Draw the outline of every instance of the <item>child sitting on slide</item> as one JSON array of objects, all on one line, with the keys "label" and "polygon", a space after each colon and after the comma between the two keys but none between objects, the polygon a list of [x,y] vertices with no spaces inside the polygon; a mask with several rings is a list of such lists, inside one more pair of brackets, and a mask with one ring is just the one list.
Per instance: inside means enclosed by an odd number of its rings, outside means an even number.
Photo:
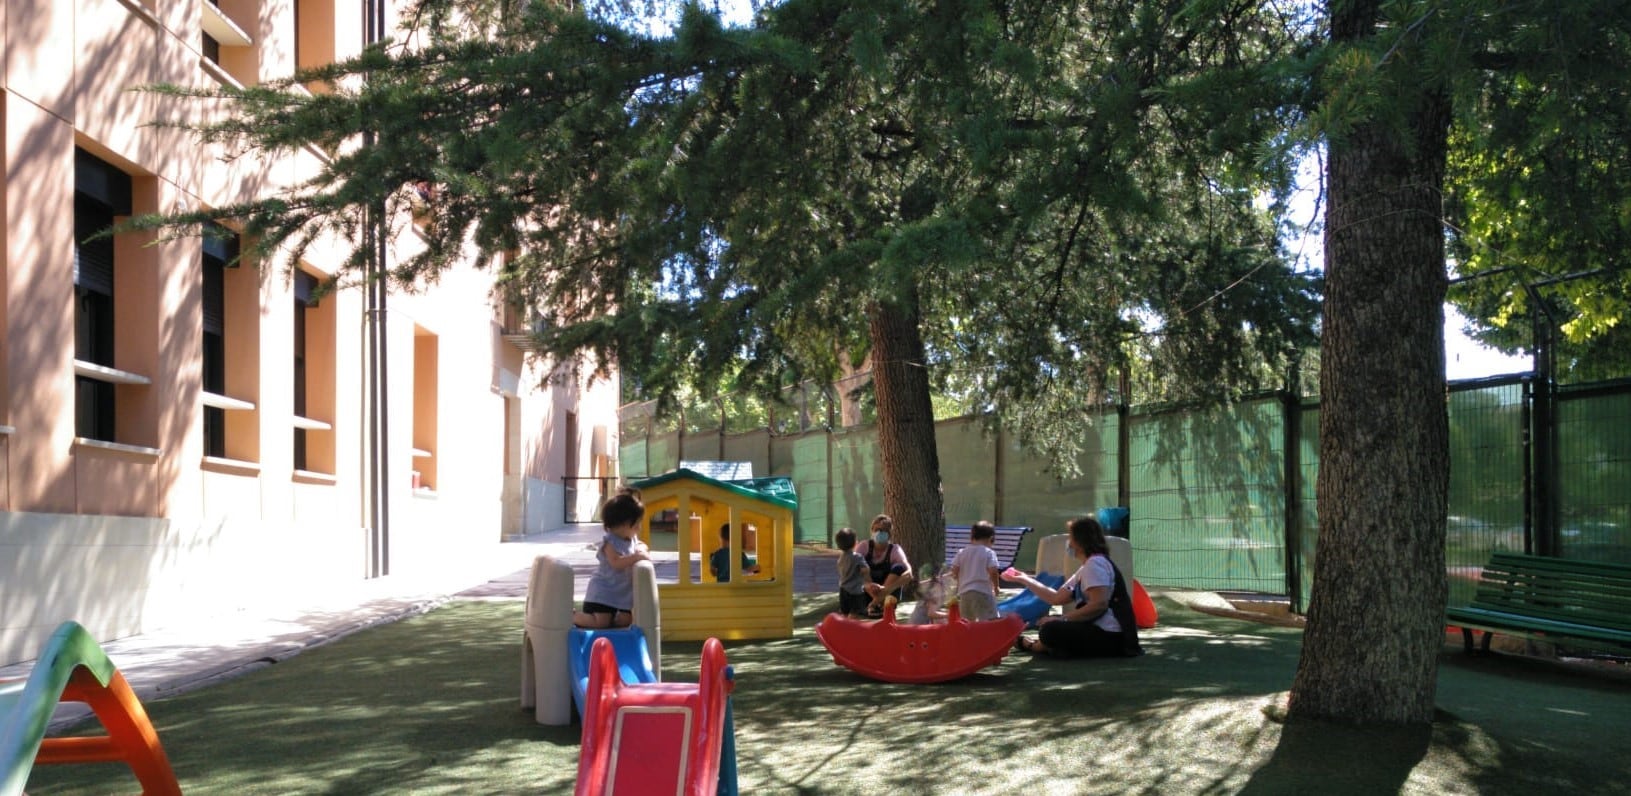
[{"label": "child sitting on slide", "polygon": [[631,492],[623,492],[609,499],[601,509],[605,533],[597,554],[598,568],[589,580],[581,611],[574,612],[573,623],[578,627],[596,629],[629,626],[632,622],[633,584],[632,571],[635,564],[649,558],[648,547],[636,537],[644,514],[644,507],[637,495]]}]

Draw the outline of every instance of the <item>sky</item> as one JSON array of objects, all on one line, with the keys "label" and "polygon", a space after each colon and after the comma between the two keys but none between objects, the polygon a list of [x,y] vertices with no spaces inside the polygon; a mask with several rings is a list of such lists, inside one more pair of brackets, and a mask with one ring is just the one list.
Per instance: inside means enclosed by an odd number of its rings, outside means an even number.
[{"label": "sky", "polygon": [[1446,378],[1451,381],[1488,376],[1530,372],[1532,363],[1528,356],[1513,357],[1486,347],[1466,337],[1460,330],[1465,320],[1451,305],[1445,304],[1446,321],[1444,333],[1446,354]]}]

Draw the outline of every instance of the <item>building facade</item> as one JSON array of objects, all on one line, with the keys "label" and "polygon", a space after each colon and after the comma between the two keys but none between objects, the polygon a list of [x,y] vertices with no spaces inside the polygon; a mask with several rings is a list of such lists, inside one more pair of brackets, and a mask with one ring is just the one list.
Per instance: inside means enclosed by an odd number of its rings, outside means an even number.
[{"label": "building facade", "polygon": [[[324,153],[306,150],[273,162],[227,153],[152,120],[199,111],[201,103],[130,91],[144,85],[250,84],[357,53],[363,44],[363,0],[0,0],[3,153],[0,412],[0,664],[31,658],[60,620],[75,619],[102,641],[245,608],[292,604],[303,590],[362,579],[431,573],[458,556],[592,512],[600,490],[574,487],[577,478],[616,476],[616,382],[550,381],[553,366],[526,352],[525,313],[494,294],[492,273],[473,257],[423,293],[391,293],[382,312],[369,312],[362,290],[315,291],[336,270],[344,244],[313,247],[294,265],[234,261],[239,243],[229,227],[222,237],[162,241],[150,234],[93,235],[126,216],[161,210],[223,206],[297,182],[319,165]],[[416,245],[410,223],[388,243],[388,261]],[[370,433],[376,405],[388,418],[383,434]]]}]

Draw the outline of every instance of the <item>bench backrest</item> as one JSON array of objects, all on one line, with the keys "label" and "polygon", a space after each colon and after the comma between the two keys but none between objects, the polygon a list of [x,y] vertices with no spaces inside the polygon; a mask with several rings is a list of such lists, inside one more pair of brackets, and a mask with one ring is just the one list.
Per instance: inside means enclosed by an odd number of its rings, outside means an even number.
[{"label": "bench backrest", "polygon": [[[997,526],[992,546],[1001,568],[1012,567],[1019,551],[1024,535],[1032,530],[1032,526]],[[970,526],[947,526],[944,566],[949,567],[958,552],[970,542]]]},{"label": "bench backrest", "polygon": [[1626,630],[1631,630],[1631,566],[1512,553],[1496,552],[1484,569],[1471,606],[1560,621]]}]

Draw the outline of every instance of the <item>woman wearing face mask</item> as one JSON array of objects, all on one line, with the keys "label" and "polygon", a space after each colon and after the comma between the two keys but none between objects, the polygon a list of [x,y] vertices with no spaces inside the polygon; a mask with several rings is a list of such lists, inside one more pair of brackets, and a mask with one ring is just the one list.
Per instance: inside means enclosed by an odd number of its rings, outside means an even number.
[{"label": "woman wearing face mask", "polygon": [[1128,591],[1123,577],[1111,560],[1102,528],[1093,517],[1081,517],[1067,524],[1069,551],[1080,563],[1079,569],[1058,588],[1052,588],[1023,573],[1011,568],[1002,573],[1003,580],[1021,584],[1046,602],[1063,607],[1063,613],[1042,618],[1037,639],[1020,636],[1015,645],[1018,650],[1061,657],[1134,656],[1142,653]]},{"label": "woman wearing face mask", "polygon": [[871,521],[871,538],[857,544],[854,550],[866,558],[869,570],[869,582],[864,586],[871,600],[868,609],[868,616],[882,617],[884,600],[893,593],[911,577],[910,564],[902,547],[890,541],[893,522],[889,515],[880,514]]}]

